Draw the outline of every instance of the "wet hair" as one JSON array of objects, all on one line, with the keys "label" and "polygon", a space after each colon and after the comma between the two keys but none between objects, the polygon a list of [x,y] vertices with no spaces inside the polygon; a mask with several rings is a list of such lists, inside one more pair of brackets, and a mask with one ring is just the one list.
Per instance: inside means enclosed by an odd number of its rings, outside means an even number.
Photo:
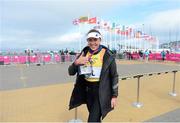
[{"label": "wet hair", "polygon": [[93,29],[89,30],[89,32],[87,34],[87,35],[92,32],[96,32],[100,34],[101,36],[101,34],[98,30],[94,29]]}]

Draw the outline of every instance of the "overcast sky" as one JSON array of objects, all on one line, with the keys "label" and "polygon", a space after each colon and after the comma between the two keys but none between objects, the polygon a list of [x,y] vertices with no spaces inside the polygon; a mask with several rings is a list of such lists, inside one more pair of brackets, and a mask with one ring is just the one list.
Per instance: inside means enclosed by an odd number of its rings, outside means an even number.
[{"label": "overcast sky", "polygon": [[[78,48],[78,42],[80,38],[84,37],[84,29],[79,35],[78,27],[72,24],[73,20],[82,16],[98,17],[104,20],[114,22],[123,25],[140,25],[144,24],[144,30],[148,33],[150,33],[158,37],[160,41],[160,43],[169,41],[169,39],[174,40],[180,40],[180,0],[0,0],[0,14],[1,18],[0,23],[0,36],[1,50],[20,49],[32,48],[33,49],[47,49],[51,50],[58,49],[66,49],[64,48],[74,49]],[[169,31],[171,35],[169,38]],[[89,27],[85,27],[88,29]]]}]

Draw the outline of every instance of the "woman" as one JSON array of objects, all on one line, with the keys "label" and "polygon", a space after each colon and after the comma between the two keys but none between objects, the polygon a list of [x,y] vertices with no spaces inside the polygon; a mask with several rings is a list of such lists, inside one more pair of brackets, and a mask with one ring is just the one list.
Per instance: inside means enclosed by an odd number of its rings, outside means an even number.
[{"label": "woman", "polygon": [[101,122],[101,118],[103,119],[106,115],[109,112],[116,106],[118,93],[118,75],[114,56],[110,50],[106,47],[102,45],[100,45],[102,37],[99,31],[94,29],[91,29],[87,34],[87,40],[88,46],[85,47],[77,58],[71,66],[70,64],[68,71],[69,71],[69,75],[73,75],[77,74],[76,82],[72,93],[70,101],[69,108],[70,109],[80,106],[82,104],[87,104],[87,106],[89,113],[88,122]]}]

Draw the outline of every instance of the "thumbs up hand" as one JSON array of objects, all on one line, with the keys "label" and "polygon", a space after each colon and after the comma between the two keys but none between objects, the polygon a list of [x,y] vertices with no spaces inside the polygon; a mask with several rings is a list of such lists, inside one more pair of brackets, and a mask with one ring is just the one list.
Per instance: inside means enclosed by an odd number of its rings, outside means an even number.
[{"label": "thumbs up hand", "polygon": [[79,58],[75,60],[74,64],[77,65],[83,65],[87,63],[88,61],[88,57],[84,56],[84,52],[83,51]]}]

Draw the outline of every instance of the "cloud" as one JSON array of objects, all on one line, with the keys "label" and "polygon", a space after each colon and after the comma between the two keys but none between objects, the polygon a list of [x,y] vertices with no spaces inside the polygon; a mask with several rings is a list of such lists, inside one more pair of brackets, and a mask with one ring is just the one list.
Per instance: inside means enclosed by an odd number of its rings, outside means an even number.
[{"label": "cloud", "polygon": [[[13,31],[17,33],[13,33],[16,35],[8,35],[1,37],[0,42],[3,49],[24,49],[29,48],[36,49],[40,48],[41,49],[46,48],[44,49],[49,49],[53,48],[58,49],[58,48],[63,49],[65,47],[73,48],[77,48],[78,46],[78,42],[85,36],[81,33],[69,33],[61,34],[49,37],[39,37],[34,34],[36,33],[33,33],[30,31],[27,30],[23,32],[17,31]],[[11,32],[13,32],[12,30]]]},{"label": "cloud", "polygon": [[151,24],[151,26],[155,29],[160,31],[164,30],[168,30],[174,28],[175,28],[179,25],[180,27],[180,14],[177,13],[180,13],[180,9],[173,9],[175,10],[170,10],[166,11],[158,12],[151,15],[146,19],[146,24]]},{"label": "cloud", "polygon": [[[180,40],[180,37],[178,37],[178,33],[180,30],[180,14],[177,13],[180,13],[180,9],[170,9],[172,10],[161,11],[155,12],[151,14],[144,19],[145,20],[139,23],[139,24],[144,31],[150,35],[153,35],[158,37],[160,41],[160,43],[163,43],[172,40],[170,41]],[[141,25],[144,24],[144,27]]]},{"label": "cloud", "polygon": [[83,39],[83,35],[80,33],[68,33],[58,36],[56,36],[45,39],[48,43],[49,42],[56,44],[58,44],[71,43],[78,42],[82,37]]},{"label": "cloud", "polygon": [[[81,16],[91,16],[101,17],[108,20],[111,19],[119,19],[123,20],[128,23],[130,19],[134,25],[135,18],[139,20],[141,19],[145,25],[145,27],[151,26],[153,32],[160,35],[161,37],[165,37],[164,32],[170,29],[174,29],[180,21],[180,10],[178,9],[171,10],[158,12],[160,10],[156,8],[157,6],[153,6],[156,2],[151,1],[147,0],[59,0],[61,1],[55,0],[8,0],[4,0],[0,6],[2,11],[0,15],[2,18],[2,33],[0,33],[1,38],[0,43],[4,46],[8,48],[12,47],[16,47],[21,48],[29,46],[34,47],[52,47],[59,46],[64,47],[70,45],[73,47],[78,46],[77,42],[82,38],[83,38],[83,34],[79,33],[72,33],[75,32],[79,32],[75,29],[79,28],[77,26],[73,26],[72,20],[80,17]],[[144,20],[144,17],[149,14],[149,12],[152,6],[156,9],[152,10],[157,12],[153,13]],[[173,3],[177,0],[166,0],[164,1],[160,1],[166,4],[166,2]],[[160,9],[162,4],[157,4]],[[146,12],[140,11],[142,8]],[[123,12],[126,15],[130,16],[123,16]],[[137,12],[134,15],[133,11]],[[86,30],[81,32],[87,32]],[[137,11],[134,10],[137,9]]]}]

